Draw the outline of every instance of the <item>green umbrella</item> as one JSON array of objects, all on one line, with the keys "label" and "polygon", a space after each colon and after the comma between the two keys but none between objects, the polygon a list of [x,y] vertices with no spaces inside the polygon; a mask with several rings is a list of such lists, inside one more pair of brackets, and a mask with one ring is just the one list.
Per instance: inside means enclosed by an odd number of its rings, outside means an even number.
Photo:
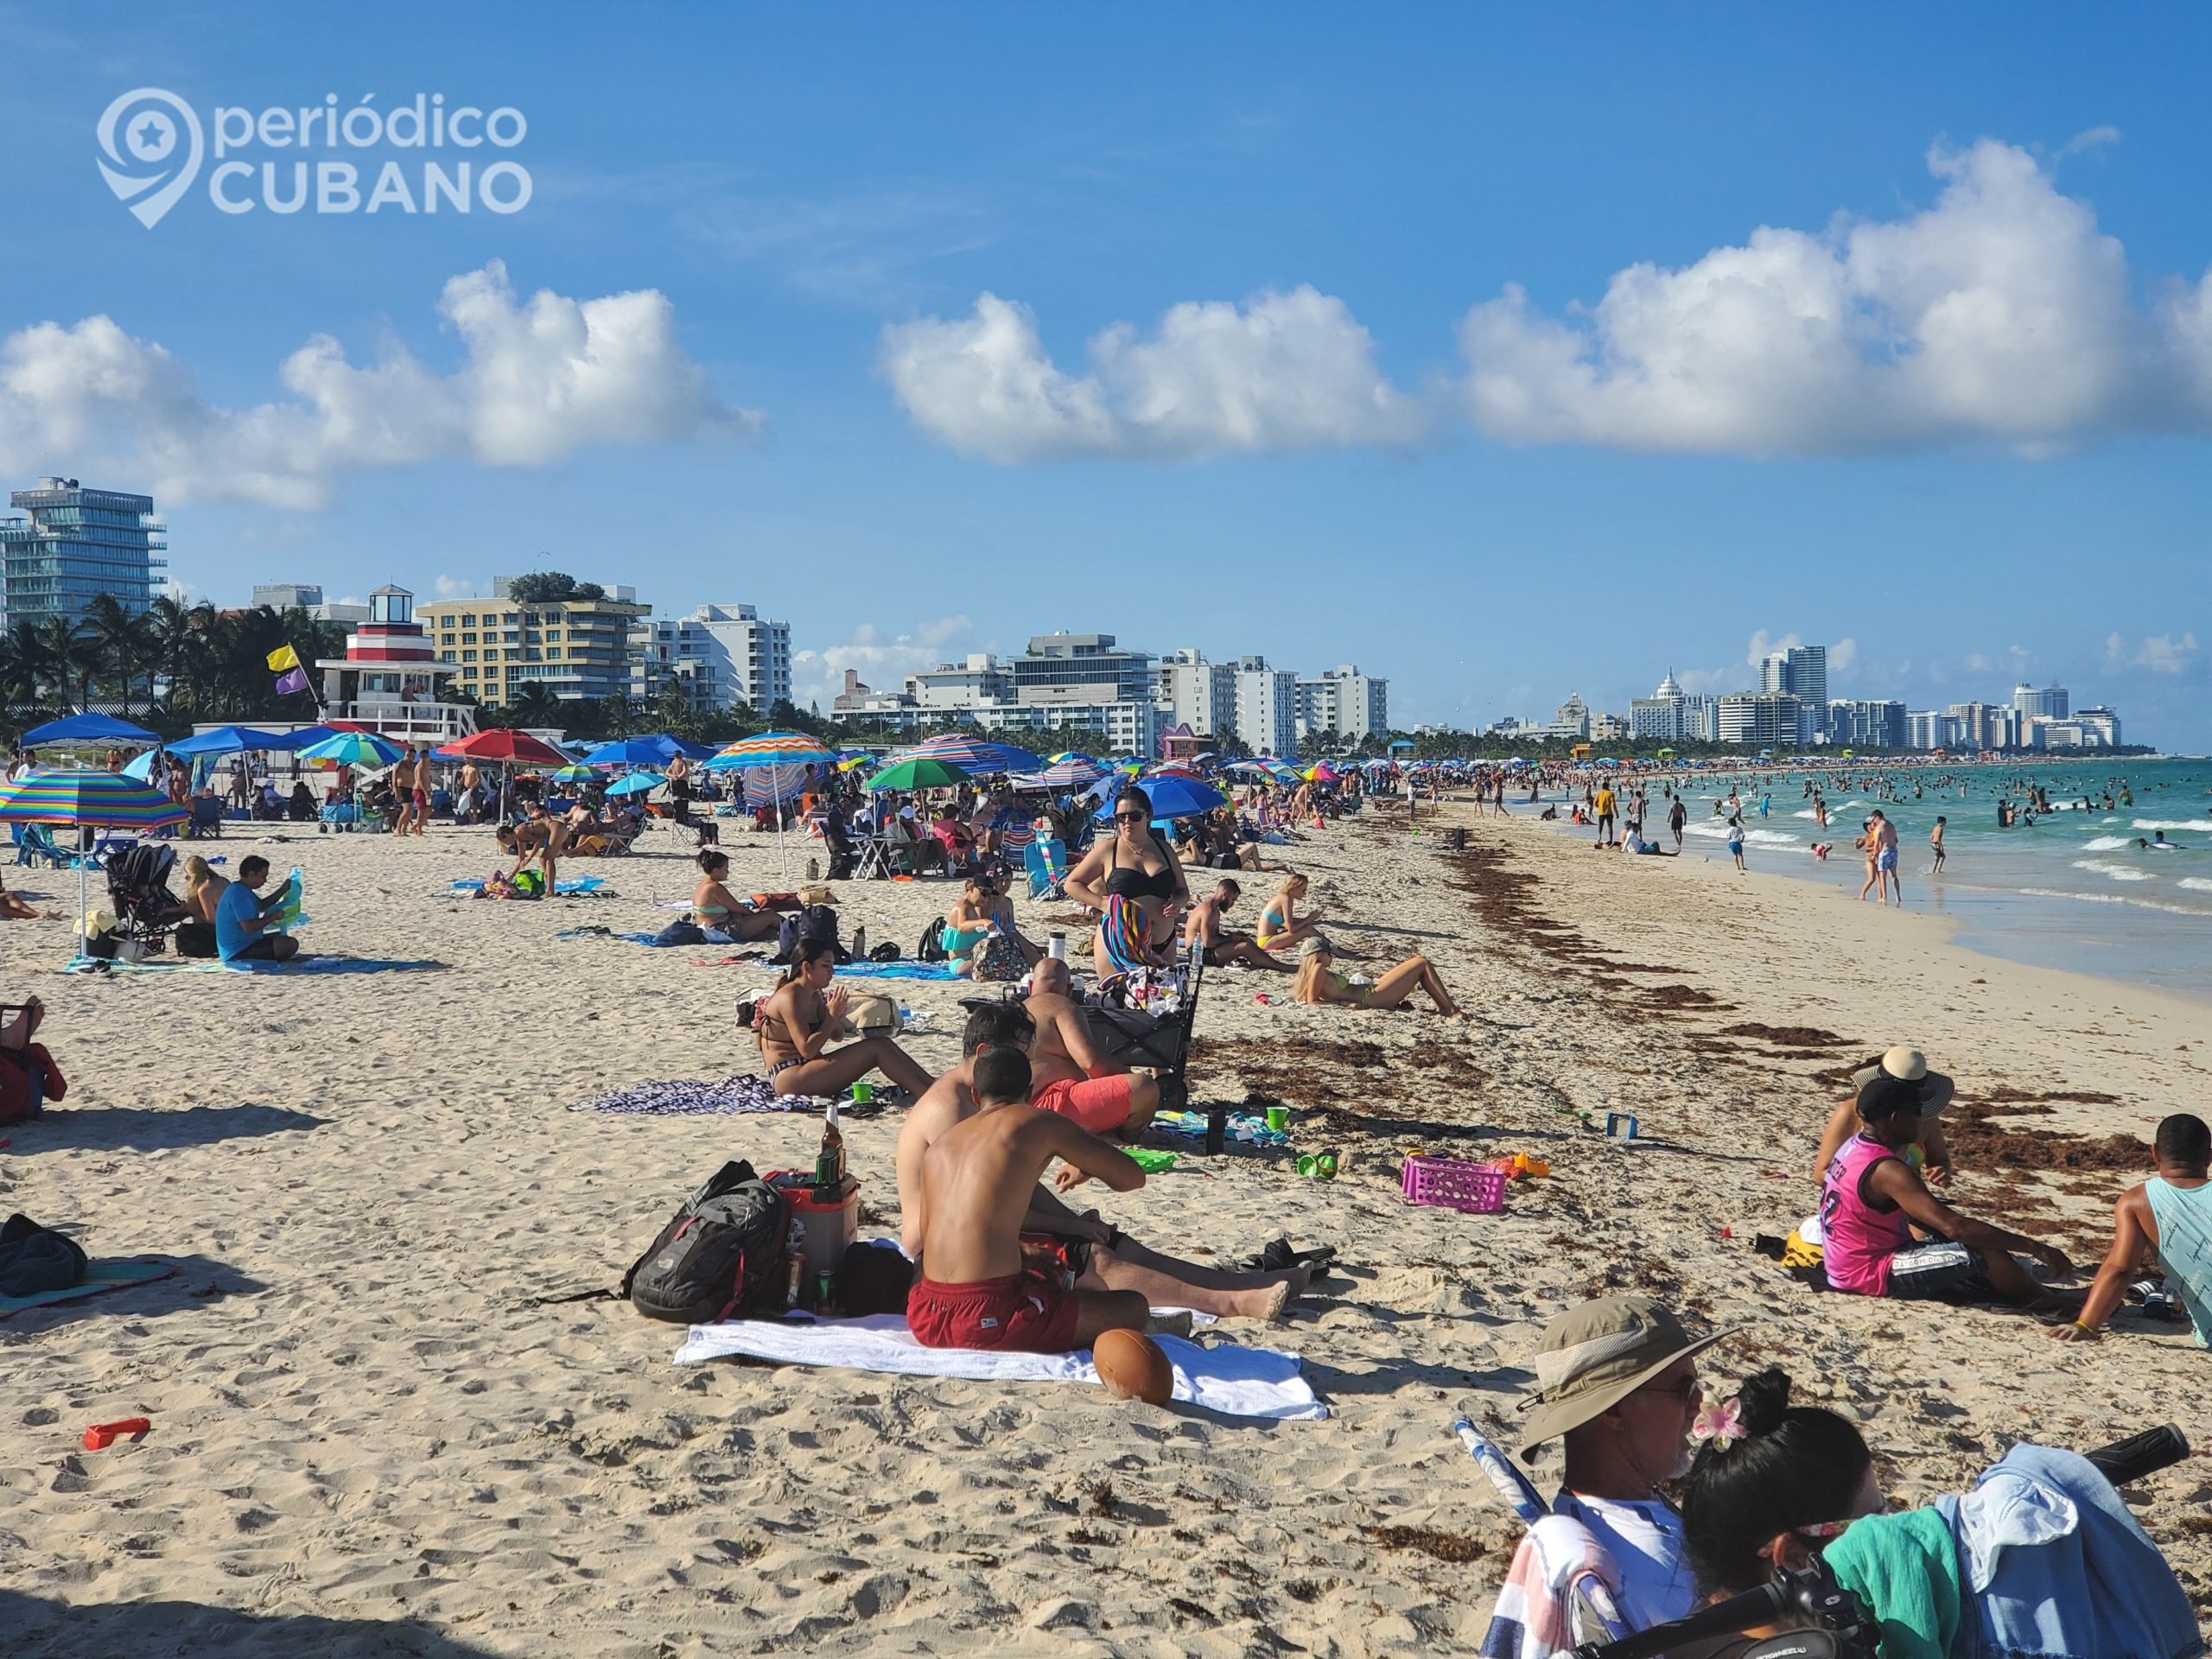
[{"label": "green umbrella", "polygon": [[929,757],[913,757],[896,761],[882,768],[868,780],[867,786],[870,791],[887,790],[910,791],[956,785],[967,779],[968,772],[958,765]]}]

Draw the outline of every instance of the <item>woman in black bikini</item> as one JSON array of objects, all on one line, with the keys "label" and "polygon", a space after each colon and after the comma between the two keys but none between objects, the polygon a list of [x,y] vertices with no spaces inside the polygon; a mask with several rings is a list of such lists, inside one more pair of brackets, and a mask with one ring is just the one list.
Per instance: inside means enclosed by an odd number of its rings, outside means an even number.
[{"label": "woman in black bikini", "polygon": [[891,1084],[917,1096],[932,1083],[932,1076],[888,1037],[864,1037],[830,1052],[828,1043],[846,1034],[844,1015],[848,997],[845,988],[831,986],[836,965],[834,945],[825,943],[803,944],[776,991],[758,1007],[754,1026],[767,1077],[778,1096],[837,1096],[859,1080],[880,1070]]},{"label": "woman in black bikini", "polygon": [[1134,900],[1146,918],[1148,943],[1157,949],[1173,939],[1179,913],[1189,906],[1191,897],[1179,861],[1151,828],[1154,815],[1151,799],[1146,791],[1132,784],[1123,788],[1116,801],[1113,833],[1096,839],[1065,880],[1063,890],[1080,905],[1103,913],[1111,897]]}]

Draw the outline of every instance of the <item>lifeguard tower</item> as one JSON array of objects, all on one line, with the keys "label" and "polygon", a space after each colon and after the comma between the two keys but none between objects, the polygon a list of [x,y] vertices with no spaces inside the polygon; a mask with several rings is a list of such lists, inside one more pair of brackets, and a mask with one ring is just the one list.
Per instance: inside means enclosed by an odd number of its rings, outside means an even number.
[{"label": "lifeguard tower", "polygon": [[323,719],[351,721],[397,741],[427,741],[437,745],[476,730],[473,709],[442,700],[440,678],[458,672],[459,664],[442,659],[423,626],[413,620],[411,591],[387,584],[370,594],[370,620],[348,634],[345,657],[315,663],[323,677]]}]

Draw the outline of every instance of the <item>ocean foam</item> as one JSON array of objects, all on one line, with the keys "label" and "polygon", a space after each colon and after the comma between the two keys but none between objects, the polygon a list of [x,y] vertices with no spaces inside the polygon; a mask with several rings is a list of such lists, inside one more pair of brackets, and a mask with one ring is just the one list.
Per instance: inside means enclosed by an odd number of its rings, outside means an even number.
[{"label": "ocean foam", "polygon": [[2126,836],[2098,836],[2083,844],[2081,850],[2091,852],[2116,850],[2133,845],[2133,839]]},{"label": "ocean foam", "polygon": [[2196,877],[2189,877],[2181,879],[2177,885],[2183,888],[2198,891],[2212,892],[2212,880]]},{"label": "ocean foam", "polygon": [[2113,880],[2133,882],[2152,880],[2155,879],[2149,872],[2139,870],[2128,866],[2097,860],[2074,860],[2072,867],[2106,875]]},{"label": "ocean foam", "polygon": [[2034,888],[2017,889],[2021,895],[2121,906],[2201,918],[2207,914],[2205,911],[2190,906],[2173,905],[2118,894]]},{"label": "ocean foam", "polygon": [[2185,830],[2212,831],[2212,816],[2202,819],[2177,821],[2173,820],[2152,820],[2137,819],[2133,821],[2133,827],[2139,830]]}]

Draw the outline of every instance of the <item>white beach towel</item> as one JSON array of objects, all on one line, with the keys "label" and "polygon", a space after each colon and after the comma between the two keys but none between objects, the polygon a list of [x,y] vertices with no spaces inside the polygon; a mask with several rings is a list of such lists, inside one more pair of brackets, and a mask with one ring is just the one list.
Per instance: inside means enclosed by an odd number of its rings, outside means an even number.
[{"label": "white beach towel", "polygon": [[[901,1374],[986,1380],[1049,1381],[1096,1384],[1099,1380],[1087,1352],[1052,1355],[924,1347],[912,1337],[903,1317],[884,1314],[850,1319],[729,1322],[692,1326],[674,1362],[687,1364],[739,1355],[787,1363]],[[1165,1334],[1154,1338],[1175,1370],[1173,1397],[1227,1415],[1283,1420],[1319,1420],[1330,1415],[1301,1375],[1298,1356],[1225,1344],[1208,1348]]]}]

